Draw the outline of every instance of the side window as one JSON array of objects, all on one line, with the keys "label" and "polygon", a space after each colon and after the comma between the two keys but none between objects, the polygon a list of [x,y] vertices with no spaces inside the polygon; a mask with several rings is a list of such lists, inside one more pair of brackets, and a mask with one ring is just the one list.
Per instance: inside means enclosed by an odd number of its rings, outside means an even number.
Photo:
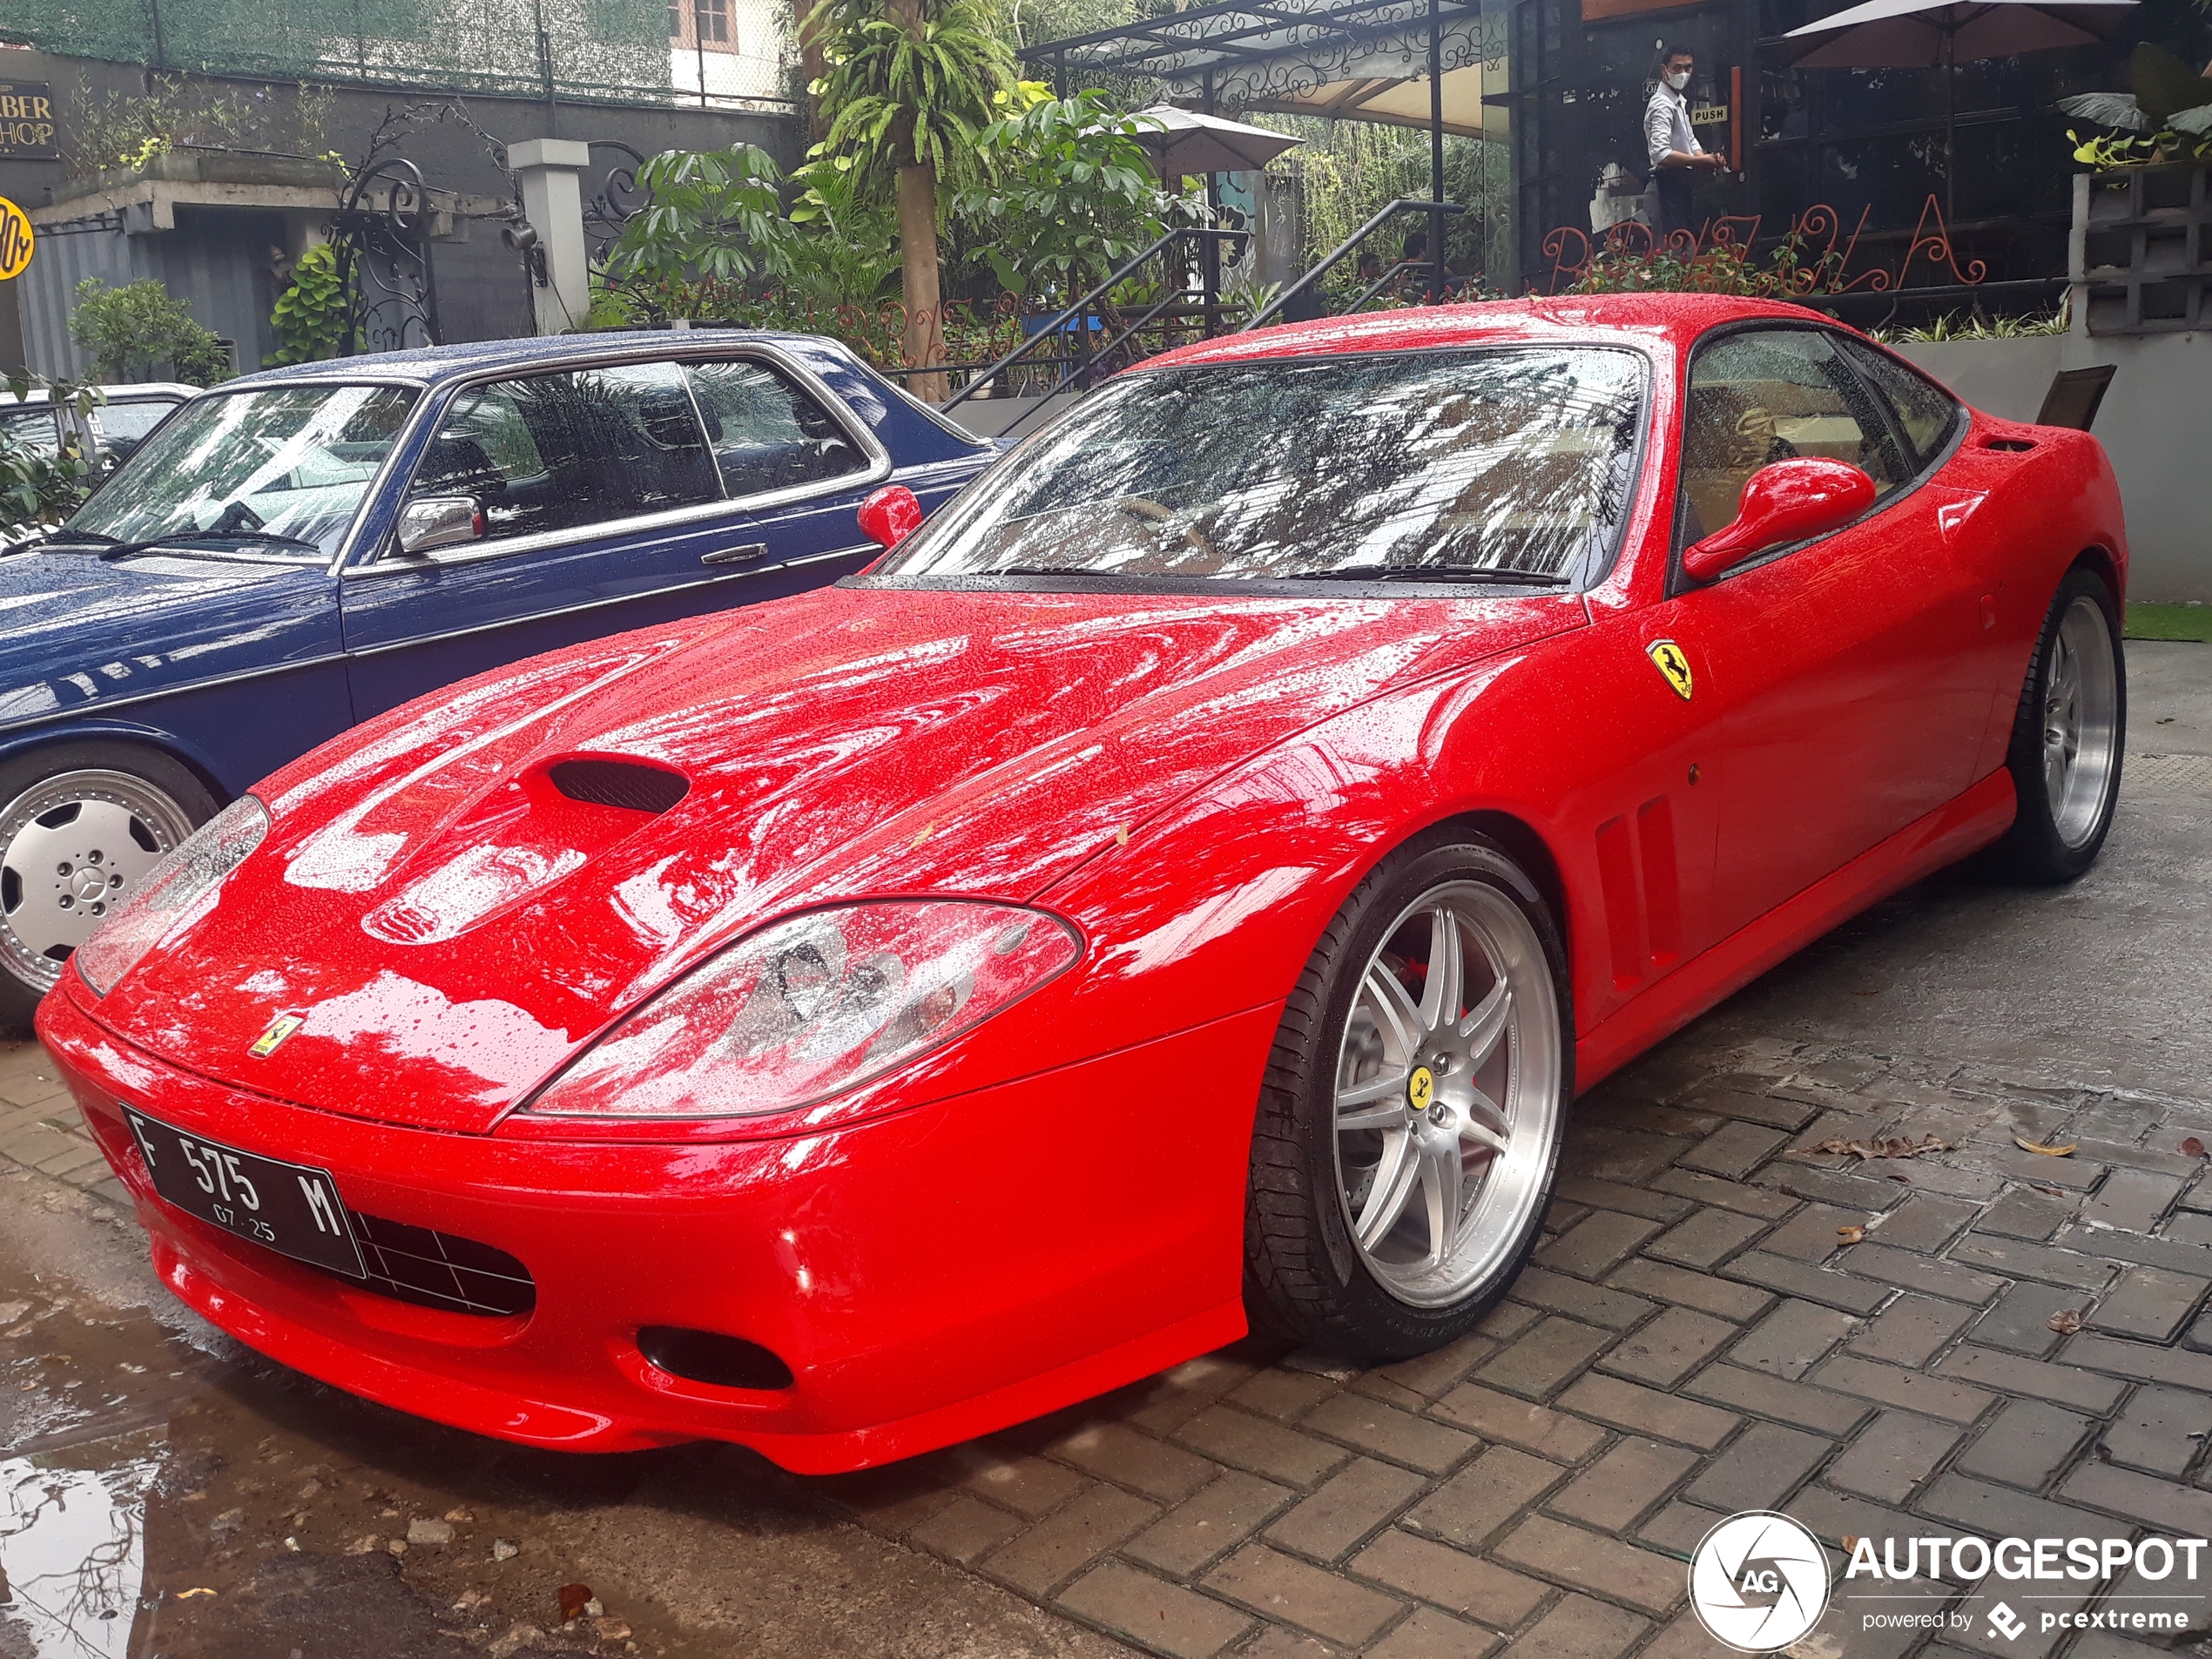
[{"label": "side window", "polygon": [[31,453],[50,457],[57,453],[58,446],[55,417],[50,407],[43,404],[25,408],[7,408],[0,412],[0,448],[21,448]]},{"label": "side window", "polygon": [[842,428],[814,399],[778,371],[756,361],[690,364],[687,371],[727,493],[735,498],[813,483],[865,469],[867,461]]},{"label": "side window", "polygon": [[722,495],[711,457],[680,370],[671,363],[611,366],[537,375],[464,388],[450,403],[411,481],[410,496],[464,495],[475,497],[485,510],[488,539],[499,540],[579,528],[718,500]]},{"label": "side window", "polygon": [[1852,340],[1844,339],[1843,347],[1891,408],[1915,455],[1916,468],[1925,468],[1947,441],[1959,415],[1959,403],[1947,392],[1885,353]]},{"label": "side window", "polygon": [[1872,477],[1878,498],[1894,491],[1908,478],[1885,419],[1825,334],[1810,328],[1732,333],[1701,347],[1692,361],[1687,398],[1682,461],[1683,536],[1685,545],[1734,522],[1743,484],[1756,470],[1774,462],[1802,455],[1833,459],[1859,467]]},{"label": "side window", "polygon": [[102,446],[118,462],[129,457],[150,433],[179,406],[173,401],[142,399],[126,401],[111,401],[95,409],[93,417]]}]

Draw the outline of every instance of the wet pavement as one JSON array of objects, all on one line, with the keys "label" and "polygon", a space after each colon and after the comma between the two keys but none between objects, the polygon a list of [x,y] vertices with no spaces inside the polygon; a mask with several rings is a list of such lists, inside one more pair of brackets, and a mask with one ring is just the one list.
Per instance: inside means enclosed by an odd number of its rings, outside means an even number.
[{"label": "wet pavement", "polygon": [[[1898,1517],[2040,1505],[2087,1525],[2212,1519],[2212,1190],[2179,1140],[2212,1118],[2212,646],[2136,647],[2129,786],[2106,860],[2074,888],[2027,894],[1947,876],[1899,896],[1777,970],[1583,1103],[1540,1261],[1480,1334],[1430,1359],[1363,1374],[1250,1342],[1043,1421],[867,1477],[805,1480],[728,1446],[585,1458],[530,1452],[424,1425],[266,1363],[171,1300],[34,1048],[0,1049],[0,1659],[395,1659],[479,1654],[1009,1656],[1474,1656],[1500,1646],[1568,1659],[1716,1652],[1680,1612],[1682,1553],[1716,1514],[1758,1503],[1787,1507],[1831,1540]],[[1954,1149],[1879,1181],[1839,1160],[1787,1160],[1788,1144],[1935,1126]],[[2000,1461],[2009,1425],[2036,1411],[2081,1427],[2045,1465]],[[2078,1157],[2016,1175],[2015,1131],[2080,1139]],[[1819,1659],[1880,1652],[1837,1626]],[[2042,1315],[2066,1305],[2087,1324],[2061,1345]],[[1834,1222],[1862,1217],[1869,1242],[1838,1252]]]}]

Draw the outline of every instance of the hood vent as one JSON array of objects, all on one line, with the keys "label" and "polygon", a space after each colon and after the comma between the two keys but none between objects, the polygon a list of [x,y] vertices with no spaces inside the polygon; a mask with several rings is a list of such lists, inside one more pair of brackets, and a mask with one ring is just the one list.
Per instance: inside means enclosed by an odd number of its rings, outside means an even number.
[{"label": "hood vent", "polygon": [[549,770],[550,779],[561,794],[576,800],[656,814],[669,811],[687,794],[689,779],[674,771],[631,761],[604,759],[576,759],[556,762]]}]

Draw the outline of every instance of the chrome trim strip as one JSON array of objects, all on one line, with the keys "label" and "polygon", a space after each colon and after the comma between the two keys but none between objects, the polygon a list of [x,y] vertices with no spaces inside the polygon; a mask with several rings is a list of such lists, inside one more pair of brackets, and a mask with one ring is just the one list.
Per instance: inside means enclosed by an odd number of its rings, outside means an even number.
[{"label": "chrome trim strip", "polygon": [[507,618],[443,632],[350,650],[345,655],[348,660],[373,658],[406,650],[641,601],[676,595],[844,556],[863,550],[846,550],[732,571],[670,585],[579,603],[574,605]]},{"label": "chrome trim strip", "polygon": [[99,698],[69,708],[51,711],[0,725],[0,738],[56,723],[106,715],[109,711],[196,694],[280,675],[333,665],[420,645],[686,591],[773,572],[881,552],[875,543],[867,543],[771,564],[719,574],[679,584],[609,597],[424,637],[234,671],[229,674],[114,698]]},{"label": "chrome trim strip", "polygon": [[344,664],[348,654],[342,651],[279,664],[237,671],[228,674],[114,698],[98,698],[69,708],[44,711],[0,725],[0,738],[46,725],[103,716],[114,710],[130,708],[156,701],[177,698],[280,675]]},{"label": "chrome trim strip", "polygon": [[704,565],[750,563],[753,561],[765,559],[768,551],[767,543],[763,542],[712,551],[701,556],[699,563]]}]

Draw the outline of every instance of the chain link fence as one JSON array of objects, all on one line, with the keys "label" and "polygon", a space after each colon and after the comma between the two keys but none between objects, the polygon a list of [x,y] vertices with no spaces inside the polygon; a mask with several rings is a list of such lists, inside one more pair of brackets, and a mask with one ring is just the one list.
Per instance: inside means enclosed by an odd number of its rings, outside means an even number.
[{"label": "chain link fence", "polygon": [[668,0],[10,0],[4,24],[9,37],[57,53],[149,65],[162,70],[263,78],[448,90],[488,95],[585,100],[674,101]]}]

